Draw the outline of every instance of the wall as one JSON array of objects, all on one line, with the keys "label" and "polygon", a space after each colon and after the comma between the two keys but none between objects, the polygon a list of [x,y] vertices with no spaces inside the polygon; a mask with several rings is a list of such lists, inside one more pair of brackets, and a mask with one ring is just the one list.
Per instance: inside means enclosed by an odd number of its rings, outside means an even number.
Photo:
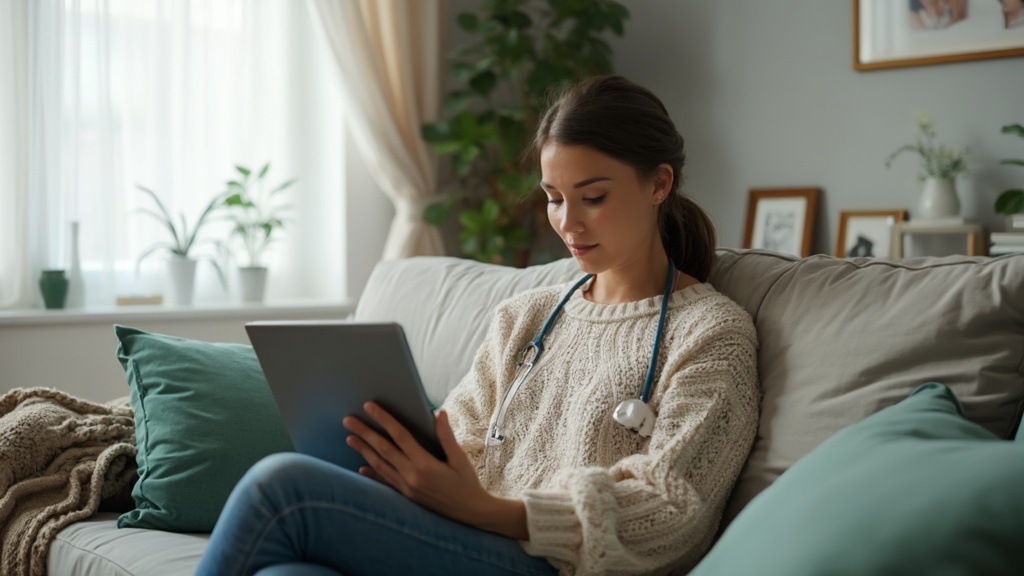
[{"label": "wall", "polygon": [[1024,57],[861,72],[852,70],[852,3],[800,0],[703,2],[668,0],[624,0],[632,15],[623,38],[613,41],[617,71],[652,89],[663,99],[687,142],[686,190],[710,212],[718,227],[722,246],[740,246],[749,188],[809,185],[823,188],[814,251],[832,253],[839,210],[914,207],[918,190],[916,160],[903,156],[888,170],[883,161],[890,152],[914,139],[914,116],[922,110],[936,119],[939,141],[956,146],[970,145],[972,174],[958,183],[965,216],[976,217],[997,230],[1004,224],[991,208],[1000,191],[1024,184],[1024,170],[996,164],[1000,158],[1024,158],[1024,142],[999,132],[1001,125],[1024,122],[1021,95],[1024,88]]},{"label": "wall", "polygon": [[146,311],[114,310],[83,313],[72,311],[55,311],[19,319],[15,312],[0,313],[0,395],[14,388],[43,387],[54,388],[85,399],[102,402],[127,395],[128,391],[123,371],[115,355],[118,343],[112,328],[115,323],[139,328],[147,331],[215,342],[249,343],[244,330],[244,322],[258,320],[343,319],[354,309],[351,303],[318,304],[308,303],[302,305],[263,307],[232,307],[205,310],[201,308],[168,311],[157,308]]}]

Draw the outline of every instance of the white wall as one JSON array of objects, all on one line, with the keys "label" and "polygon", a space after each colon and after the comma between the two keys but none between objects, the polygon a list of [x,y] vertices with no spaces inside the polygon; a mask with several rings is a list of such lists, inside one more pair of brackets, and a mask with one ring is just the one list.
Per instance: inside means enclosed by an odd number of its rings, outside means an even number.
[{"label": "white wall", "polygon": [[624,39],[614,41],[616,71],[648,87],[662,98],[687,142],[686,190],[711,214],[718,227],[722,246],[740,246],[749,188],[812,185],[823,188],[814,251],[832,253],[839,210],[914,207],[919,186],[916,181],[917,161],[908,155],[886,170],[883,159],[892,151],[913,139],[915,113],[926,110],[936,120],[939,141],[956,146],[970,146],[973,175],[959,184],[965,216],[976,217],[997,230],[1004,226],[991,207],[1001,190],[1024,185],[1024,169],[996,164],[1000,158],[1024,158],[1024,141],[999,132],[1002,125],[1024,121],[1024,57],[861,72],[852,70],[852,2],[797,0],[703,2],[670,0],[623,0],[631,12]]},{"label": "white wall", "polygon": [[352,311],[352,305],[336,305],[225,309],[204,311],[200,309],[179,312],[177,318],[159,310],[148,313],[138,313],[128,310],[83,314],[72,311],[51,312],[42,317],[19,321],[8,313],[0,316],[0,395],[14,388],[51,387],[85,399],[102,402],[128,395],[124,374],[115,354],[118,343],[112,328],[115,323],[136,327],[147,331],[215,342],[250,343],[244,331],[244,323],[251,320],[316,319],[343,319]]}]

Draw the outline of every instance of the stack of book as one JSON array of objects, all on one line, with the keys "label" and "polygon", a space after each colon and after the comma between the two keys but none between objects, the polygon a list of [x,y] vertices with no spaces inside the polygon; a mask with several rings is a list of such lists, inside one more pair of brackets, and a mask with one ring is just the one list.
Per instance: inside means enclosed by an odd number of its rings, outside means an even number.
[{"label": "stack of book", "polygon": [[1013,231],[1009,232],[993,232],[990,236],[991,244],[989,252],[991,256],[997,256],[1007,254],[1015,254],[1020,253],[1024,254],[1024,231]]}]

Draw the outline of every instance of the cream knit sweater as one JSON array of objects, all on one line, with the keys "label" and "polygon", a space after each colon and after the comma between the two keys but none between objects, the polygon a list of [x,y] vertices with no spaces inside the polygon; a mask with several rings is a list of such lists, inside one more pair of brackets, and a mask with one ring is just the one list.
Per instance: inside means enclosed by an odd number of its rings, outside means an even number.
[{"label": "cream knit sweater", "polygon": [[529,554],[545,557],[564,574],[657,574],[688,571],[711,545],[727,499],[752,444],[757,426],[759,395],[756,367],[757,336],[746,311],[705,283],[674,292],[670,300],[650,405],[658,416],[652,437],[645,439],[614,422],[610,414],[621,400],[639,397],[647,370],[662,297],[615,305],[599,305],[586,300],[580,291],[573,295],[545,339],[546,350],[512,402],[503,425],[504,444],[484,449],[488,425],[514,375],[516,353],[532,338],[570,284],[525,292],[501,303],[470,371],[445,401],[457,437],[474,462],[484,487],[496,494],[525,500],[530,540],[521,544]]}]

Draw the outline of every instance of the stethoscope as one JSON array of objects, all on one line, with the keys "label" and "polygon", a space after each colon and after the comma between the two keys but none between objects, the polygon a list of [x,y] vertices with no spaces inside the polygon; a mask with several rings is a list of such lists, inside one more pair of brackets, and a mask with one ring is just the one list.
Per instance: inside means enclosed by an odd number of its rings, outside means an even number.
[{"label": "stethoscope", "polygon": [[[667,309],[668,301],[672,291],[675,267],[670,257],[659,318],[643,390],[639,398],[633,398],[622,401],[615,409],[612,416],[615,421],[645,437],[650,437],[655,424],[656,416],[648,404],[656,370],[657,360]],[[501,445],[505,439],[501,432],[509,405],[544,351],[544,339],[567,302],[578,289],[592,278],[594,274],[587,274],[573,285],[564,295],[546,319],[539,332],[516,356],[516,369],[512,383],[506,391],[500,406],[491,423],[486,442],[487,446]]]}]

